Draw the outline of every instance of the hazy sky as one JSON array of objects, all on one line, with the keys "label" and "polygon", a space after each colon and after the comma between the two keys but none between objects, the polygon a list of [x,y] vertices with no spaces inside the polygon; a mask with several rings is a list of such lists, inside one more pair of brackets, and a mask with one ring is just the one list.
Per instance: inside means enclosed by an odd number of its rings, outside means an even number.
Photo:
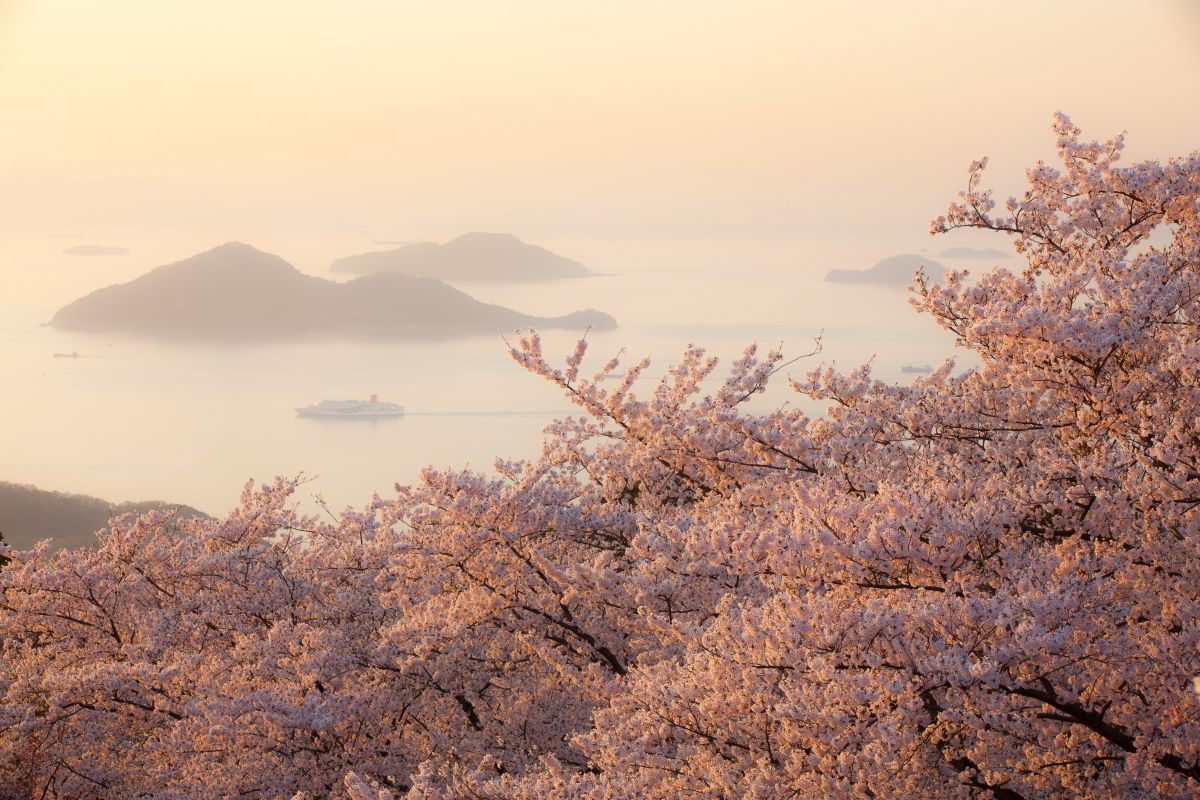
[{"label": "hazy sky", "polygon": [[397,0],[208,0],[192,3],[157,0],[0,0],[0,225],[10,230],[95,231],[136,228],[405,228],[509,230],[527,235],[656,235],[922,229],[961,186],[968,161],[990,153],[996,174],[1010,179],[1033,158],[1052,155],[1048,119],[1060,108],[1097,138],[1128,130],[1131,156],[1167,157],[1200,148],[1200,4],[1189,0],[968,3],[961,0],[890,2],[756,2],[519,0],[412,2]]}]

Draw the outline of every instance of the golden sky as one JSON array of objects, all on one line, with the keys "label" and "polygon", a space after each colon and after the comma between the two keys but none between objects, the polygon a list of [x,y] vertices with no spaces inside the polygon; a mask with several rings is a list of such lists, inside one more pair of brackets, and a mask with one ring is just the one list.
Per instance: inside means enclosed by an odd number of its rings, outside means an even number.
[{"label": "golden sky", "polygon": [[28,230],[188,228],[218,231],[229,227],[500,230],[536,235],[694,234],[923,229],[961,186],[969,160],[990,153],[998,184],[1010,189],[1031,159],[1052,156],[1049,119],[1060,108],[1097,138],[1128,130],[1131,156],[1165,157],[1200,148],[1195,88],[1200,82],[1200,4],[1184,0],[1130,2],[1014,0],[1000,5],[937,0],[838,3],[524,0],[349,0],[206,0],[197,4],[156,0],[0,0],[0,228]]}]

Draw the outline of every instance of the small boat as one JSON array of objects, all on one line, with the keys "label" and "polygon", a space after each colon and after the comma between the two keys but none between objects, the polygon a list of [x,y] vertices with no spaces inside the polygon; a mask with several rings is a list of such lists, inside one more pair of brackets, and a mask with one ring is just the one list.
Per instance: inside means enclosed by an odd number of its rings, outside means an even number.
[{"label": "small boat", "polygon": [[310,406],[296,408],[297,415],[305,417],[368,418],[404,416],[404,407],[394,403],[379,401],[376,395],[371,395],[368,400],[325,400]]},{"label": "small boat", "polygon": [[70,352],[72,353],[65,353],[55,352],[53,357],[60,358],[79,358],[80,354],[75,351]]},{"label": "small boat", "polygon": [[901,373],[912,374],[928,374],[932,372],[932,367],[929,365],[920,365],[906,364],[901,367]]}]

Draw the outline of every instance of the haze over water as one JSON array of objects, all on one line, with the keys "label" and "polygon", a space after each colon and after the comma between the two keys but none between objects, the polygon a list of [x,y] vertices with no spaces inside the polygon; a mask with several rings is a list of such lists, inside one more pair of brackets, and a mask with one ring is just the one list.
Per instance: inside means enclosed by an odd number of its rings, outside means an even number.
[{"label": "haze over water", "polygon": [[[22,259],[63,289],[7,294],[0,340],[7,368],[0,382],[0,437],[6,444],[3,479],[111,498],[168,498],[216,513],[231,505],[245,480],[303,473],[311,477],[303,496],[322,495],[332,506],[363,504],[374,490],[386,495],[395,482],[412,482],[426,464],[490,469],[493,458],[535,456],[545,423],[573,410],[555,387],[515,365],[498,335],[439,342],[314,341],[235,345],[163,342],[144,337],[59,330],[43,325],[76,287],[94,288],[141,274],[155,241],[121,240],[135,252],[127,256],[59,256],[60,239],[25,239]],[[457,284],[475,297],[532,313],[557,314],[588,304],[612,312],[621,324],[616,331],[589,334],[590,349],[585,368],[597,369],[622,347],[629,365],[648,354],[654,362],[639,387],[643,394],[690,342],[710,348],[727,365],[751,341],[801,356],[823,330],[823,353],[796,364],[784,374],[796,375],[831,358],[848,367],[875,355],[879,378],[899,381],[901,363],[933,363],[952,352],[950,339],[908,308],[904,289],[828,284],[820,280],[828,266],[867,265],[903,243],[806,240],[800,236],[750,240],[554,241],[557,252],[579,257],[603,276],[538,285]],[[292,409],[326,398],[364,398],[371,394],[406,405],[404,419],[330,421],[298,418]],[[330,254],[365,248],[359,237],[329,235],[276,246],[273,251],[318,275]],[[543,332],[547,354],[556,362],[566,357],[578,335],[563,330]],[[770,395],[756,402],[762,408],[787,400],[804,403],[781,379]],[[856,248],[862,252],[858,262],[828,260]],[[745,263],[735,270],[722,265],[736,257]],[[53,356],[78,351],[79,359]],[[848,305],[861,316],[846,318]]]},{"label": "haze over water", "polygon": [[[627,4],[363,2],[351,11],[311,2],[184,6],[131,0],[100,4],[48,0],[0,3],[0,418],[0,479],[118,500],[159,498],[224,513],[247,480],[303,473],[332,506],[360,505],[430,465],[489,469],[493,457],[532,457],[546,421],[572,410],[555,388],[515,366],[498,336],[433,343],[326,341],[212,347],[43,327],[59,307],[93,290],[236,239],[279,255],[307,274],[325,277],[333,259],[412,240],[442,241],[471,230],[505,231],[584,263],[601,276],[546,284],[455,284],[478,299],[543,316],[594,306],[617,317],[617,331],[590,334],[589,371],[624,347],[629,365],[650,354],[655,378],[693,341],[730,362],[750,341],[800,356],[823,330],[824,352],[787,370],[792,376],[831,359],[846,369],[874,356],[877,377],[900,381],[902,363],[931,364],[953,353],[952,340],[910,309],[902,289],[822,283],[829,268],[865,268],[885,257],[922,250],[945,265],[980,271],[992,262],[938,257],[953,245],[1008,249],[1004,238],[927,238],[927,223],[961,190],[968,162],[990,153],[998,196],[1018,189],[1021,168],[1054,154],[1047,122],[1059,108],[1097,139],[1129,130],[1129,160],[1185,153],[1200,144],[1200,120],[1177,96],[1200,80],[1200,17],[1191,3],[1160,2],[1139,9],[1139,36],[1127,35],[1128,5],[1011,3],[1001,10],[948,2],[809,7],[790,3],[713,4],[670,2]],[[404,419],[323,422],[295,417],[295,406],[372,394],[407,407]],[[543,336],[552,361],[570,353],[575,335],[559,330]],[[61,250],[79,244],[125,247],[129,255],[67,256]],[[782,377],[757,408],[800,401]]]}]

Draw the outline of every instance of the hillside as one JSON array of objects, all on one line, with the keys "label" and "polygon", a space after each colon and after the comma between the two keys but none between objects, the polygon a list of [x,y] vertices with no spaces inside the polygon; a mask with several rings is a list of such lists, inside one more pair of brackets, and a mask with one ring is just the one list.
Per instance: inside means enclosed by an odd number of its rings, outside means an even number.
[{"label": "hillside", "polygon": [[240,243],[229,243],[171,265],[160,267],[132,281],[97,290],[61,308],[49,324],[63,329],[133,333],[164,337],[235,341],[317,336],[345,336],[367,338],[447,338],[470,334],[501,332],[523,327],[583,329],[589,326],[603,330],[617,327],[613,317],[591,309],[558,317],[539,317],[480,302],[441,281],[393,273],[364,276],[342,284],[303,274],[281,258]]},{"label": "hillside", "polygon": [[558,255],[544,248],[526,243],[511,234],[473,232],[465,234],[443,244],[428,242],[415,242],[390,250],[365,253],[340,259],[330,266],[332,272],[362,274],[390,271],[419,277],[488,282],[529,282],[581,277],[591,274],[581,263]]},{"label": "hillside", "polygon": [[113,503],[99,498],[85,495],[42,490],[33,486],[0,481],[0,532],[5,543],[18,550],[28,549],[41,539],[52,538],[54,550],[95,544],[95,531],[105,528],[110,517],[162,508],[177,509],[180,516],[208,518],[206,514],[186,505],[153,501]]}]

